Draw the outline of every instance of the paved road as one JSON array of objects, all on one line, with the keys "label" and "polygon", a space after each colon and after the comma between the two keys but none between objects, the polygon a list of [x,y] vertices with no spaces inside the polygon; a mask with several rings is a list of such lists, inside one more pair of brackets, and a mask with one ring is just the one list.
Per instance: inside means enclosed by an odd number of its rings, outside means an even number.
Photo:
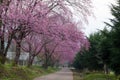
[{"label": "paved road", "polygon": [[40,77],[33,80],[73,80],[73,73],[67,68],[65,68],[63,69],[58,72],[45,76]]}]

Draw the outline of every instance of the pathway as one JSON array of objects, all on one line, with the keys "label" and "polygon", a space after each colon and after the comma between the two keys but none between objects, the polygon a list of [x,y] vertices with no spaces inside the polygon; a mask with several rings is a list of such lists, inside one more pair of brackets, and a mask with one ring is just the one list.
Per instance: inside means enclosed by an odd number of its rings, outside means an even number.
[{"label": "pathway", "polygon": [[73,75],[72,71],[69,71],[71,70],[67,68],[63,68],[63,69],[55,73],[45,76],[40,77],[33,80],[73,80]]}]

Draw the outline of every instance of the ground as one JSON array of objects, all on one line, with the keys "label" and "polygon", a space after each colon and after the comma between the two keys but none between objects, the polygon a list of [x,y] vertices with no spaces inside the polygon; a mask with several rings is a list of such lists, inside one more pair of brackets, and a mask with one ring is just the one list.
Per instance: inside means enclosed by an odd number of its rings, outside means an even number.
[{"label": "ground", "polygon": [[68,68],[63,68],[63,69],[55,73],[49,75],[36,78],[33,80],[73,80],[73,75],[72,71]]}]

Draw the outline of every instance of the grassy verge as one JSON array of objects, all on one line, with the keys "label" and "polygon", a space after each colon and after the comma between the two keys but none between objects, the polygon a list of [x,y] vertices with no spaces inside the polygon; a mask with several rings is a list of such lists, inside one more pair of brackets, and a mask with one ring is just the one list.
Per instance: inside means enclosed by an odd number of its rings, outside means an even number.
[{"label": "grassy verge", "polygon": [[113,74],[106,75],[106,74],[99,72],[92,72],[85,74],[87,73],[81,72],[78,70],[72,70],[73,72],[73,80],[120,80],[118,79],[117,79],[115,75]]},{"label": "grassy verge", "polygon": [[50,73],[52,73],[58,70],[57,68],[53,68],[49,67],[48,69],[41,68],[43,67],[34,66],[30,68],[28,68],[24,66],[20,67],[22,66],[14,67],[10,66],[12,65],[3,65],[5,66],[1,65],[0,66],[0,80],[32,80],[36,77],[49,74]]},{"label": "grassy verge", "polygon": [[72,70],[73,74],[73,80],[83,80],[83,73],[78,70],[73,70],[75,69]]},{"label": "grassy verge", "polygon": [[110,74],[107,75],[103,73],[91,73],[87,75],[85,75],[84,80],[117,80],[115,76],[116,75]]}]

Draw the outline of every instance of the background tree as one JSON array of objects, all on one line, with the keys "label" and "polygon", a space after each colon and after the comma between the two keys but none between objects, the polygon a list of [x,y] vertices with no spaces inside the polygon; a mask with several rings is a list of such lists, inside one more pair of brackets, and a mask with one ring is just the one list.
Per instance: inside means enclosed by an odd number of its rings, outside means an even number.
[{"label": "background tree", "polygon": [[111,58],[110,56],[111,61],[110,65],[112,70],[115,71],[115,72],[117,75],[120,74],[120,40],[119,42],[120,38],[120,35],[119,37],[120,33],[120,13],[119,15],[120,11],[120,0],[117,0],[117,4],[116,5],[112,5],[111,10],[111,14],[112,14],[114,18],[109,20],[112,22],[110,23],[106,23],[111,29],[109,35],[109,37],[107,37],[111,43],[111,49],[110,47],[111,53]]},{"label": "background tree", "polygon": [[110,65],[109,67],[110,63],[110,61],[111,49],[110,51],[111,46],[111,42],[108,37],[109,37],[109,30],[106,29],[108,28],[104,28],[101,32],[100,30],[101,36],[101,40],[99,46],[99,50],[98,57],[101,59],[104,66],[104,71],[107,75],[109,72],[109,71]]},{"label": "background tree", "polygon": [[[88,51],[84,50],[81,52],[81,51],[76,55],[74,63],[75,64],[77,65],[74,65],[78,67],[76,68],[81,68],[81,66],[84,70],[86,68],[90,70],[102,70],[103,68],[102,63],[100,62],[102,62],[100,58],[98,56],[99,46],[101,38],[100,33],[93,33],[95,34],[91,34],[89,38],[88,38],[90,43],[90,47]],[[76,64],[77,63],[79,64]]]},{"label": "background tree", "polygon": [[[90,35],[89,39],[90,43],[90,47],[88,51],[83,51],[78,53],[78,55],[76,55],[75,61],[74,63],[78,62],[80,66],[81,64],[83,67],[84,68],[88,68],[90,70],[104,70],[105,73],[108,73],[109,66],[110,62],[110,58],[111,52],[110,54],[110,49],[111,45],[110,47],[110,42],[107,37],[107,36],[109,32],[106,28],[103,30]],[[79,66],[78,67],[79,69]]]},{"label": "background tree", "polygon": [[[92,54],[97,53],[94,55],[98,58],[97,61],[100,62],[103,66],[101,67],[105,69],[104,70],[107,74],[108,72],[108,68],[109,68],[114,71],[116,75],[119,75],[120,73],[120,65],[119,67],[120,63],[120,43],[119,39],[120,41],[120,35],[119,37],[120,31],[120,0],[117,0],[117,4],[116,5],[112,5],[111,10],[111,12],[114,18],[110,19],[111,23],[104,22],[107,24],[108,27],[109,25],[109,29],[105,29],[100,31],[101,32],[97,32],[100,34],[96,36],[96,39],[95,36],[92,37],[95,39],[93,42],[97,42],[97,44],[95,44],[90,41],[91,45],[92,48],[92,45],[96,46],[95,47],[95,49],[94,47],[92,51],[91,51],[91,47],[90,49],[88,52],[88,53],[92,52],[92,53]],[[97,59],[92,59],[95,60]],[[90,58],[90,55],[89,56]]]}]

